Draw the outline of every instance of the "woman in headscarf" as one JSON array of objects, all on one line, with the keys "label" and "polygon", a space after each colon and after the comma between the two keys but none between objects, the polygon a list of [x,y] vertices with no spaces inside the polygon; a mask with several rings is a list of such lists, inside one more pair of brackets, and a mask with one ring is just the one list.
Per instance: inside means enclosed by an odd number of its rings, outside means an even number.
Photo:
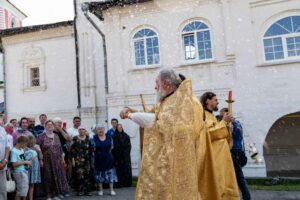
[{"label": "woman in headscarf", "polygon": [[116,195],[116,194],[113,188],[113,183],[117,182],[117,178],[114,166],[114,162],[113,157],[111,151],[113,148],[113,141],[111,137],[105,134],[105,127],[101,125],[96,125],[95,129],[96,135],[94,135],[91,141],[93,148],[94,160],[93,164],[94,170],[94,175],[95,181],[98,185],[99,186],[99,190],[98,195],[101,196],[103,195],[103,183],[108,183],[110,188],[110,194],[112,195]]},{"label": "woman in headscarf", "polygon": [[81,197],[84,193],[87,196],[91,196],[91,181],[90,183],[91,175],[91,146],[90,142],[89,137],[86,133],[86,129],[82,126],[81,125],[78,129],[79,131],[79,135],[74,137],[73,139],[73,143],[72,143],[70,155],[72,160],[72,166],[76,176],[74,178],[75,186],[77,191],[77,195]]},{"label": "woman in headscarf", "polygon": [[132,174],[131,159],[130,154],[131,150],[131,146],[130,137],[125,133],[123,129],[122,124],[118,124],[114,135],[113,138],[114,147],[112,151],[114,157],[116,170],[118,179],[118,183],[116,183],[117,188],[118,187],[128,187],[132,186]]},{"label": "woman in headscarf", "polygon": [[46,189],[47,195],[47,199],[57,200],[61,199],[59,197],[63,198],[65,194],[69,193],[69,189],[64,170],[64,163],[63,152],[61,144],[58,135],[54,133],[54,125],[53,121],[49,120],[45,123],[45,128],[44,132],[37,137],[37,144],[39,144],[41,148],[43,155],[44,171],[43,169],[44,177],[44,181]]}]

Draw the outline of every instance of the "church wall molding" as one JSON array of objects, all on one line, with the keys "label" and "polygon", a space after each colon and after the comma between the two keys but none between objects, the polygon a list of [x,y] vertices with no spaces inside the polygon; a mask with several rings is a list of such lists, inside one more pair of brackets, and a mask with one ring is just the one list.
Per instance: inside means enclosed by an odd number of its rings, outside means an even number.
[{"label": "church wall molding", "polygon": [[249,3],[251,8],[260,7],[262,7],[270,5],[284,3],[292,1],[295,1],[293,0],[253,0]]}]

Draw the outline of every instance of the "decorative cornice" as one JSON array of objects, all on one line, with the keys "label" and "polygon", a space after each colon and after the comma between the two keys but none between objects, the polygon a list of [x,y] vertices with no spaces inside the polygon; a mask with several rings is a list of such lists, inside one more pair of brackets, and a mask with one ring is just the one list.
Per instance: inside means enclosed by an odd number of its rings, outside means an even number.
[{"label": "decorative cornice", "polygon": [[26,43],[35,41],[44,40],[57,40],[63,38],[72,38],[74,33],[72,25],[68,27],[59,27],[43,31],[43,34],[40,34],[40,32],[33,32],[21,33],[17,35],[11,35],[3,37],[3,35],[1,38],[3,46],[8,45],[22,43],[26,42]]},{"label": "decorative cornice", "polygon": [[46,85],[40,85],[42,86],[37,86],[27,87],[22,89],[23,92],[35,92],[46,91],[47,87]]},{"label": "decorative cornice", "polygon": [[266,6],[274,4],[284,3],[290,1],[294,1],[292,0],[252,0],[254,1],[250,2],[250,6],[251,8],[258,7]]}]

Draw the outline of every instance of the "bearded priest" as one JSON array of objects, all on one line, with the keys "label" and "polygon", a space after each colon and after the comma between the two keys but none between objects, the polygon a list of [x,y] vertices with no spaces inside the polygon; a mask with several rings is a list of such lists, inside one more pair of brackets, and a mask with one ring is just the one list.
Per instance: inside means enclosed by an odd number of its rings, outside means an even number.
[{"label": "bearded priest", "polygon": [[210,136],[207,132],[203,117],[203,108],[199,101],[192,93],[192,81],[176,74],[174,70],[166,68],[161,70],[157,76],[155,89],[157,93],[157,103],[150,112],[146,113],[137,112],[130,108],[126,107],[120,112],[121,119],[129,118],[145,129],[142,159],[135,199],[138,200],[217,200],[221,199],[221,194],[217,183],[216,174],[212,152]]}]

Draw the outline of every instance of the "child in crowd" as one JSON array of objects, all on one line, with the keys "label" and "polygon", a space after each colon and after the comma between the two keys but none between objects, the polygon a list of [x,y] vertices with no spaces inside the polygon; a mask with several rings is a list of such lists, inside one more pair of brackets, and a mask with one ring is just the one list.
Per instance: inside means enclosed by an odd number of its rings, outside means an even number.
[{"label": "child in crowd", "polygon": [[10,163],[11,161],[13,168],[13,176],[15,180],[16,184],[16,195],[15,200],[26,200],[27,192],[28,194],[29,184],[28,173],[28,169],[31,165],[31,162],[25,160],[24,149],[27,145],[28,141],[28,137],[24,136],[21,136],[17,138],[17,142],[15,146],[11,151]]},{"label": "child in crowd", "polygon": [[35,184],[41,183],[41,179],[40,164],[42,165],[42,153],[40,147],[39,149],[39,145],[36,145],[36,140],[34,136],[28,136],[28,144],[26,149],[25,150],[25,159],[31,162],[31,167],[29,170],[29,185],[28,200],[33,200],[34,188]]}]

